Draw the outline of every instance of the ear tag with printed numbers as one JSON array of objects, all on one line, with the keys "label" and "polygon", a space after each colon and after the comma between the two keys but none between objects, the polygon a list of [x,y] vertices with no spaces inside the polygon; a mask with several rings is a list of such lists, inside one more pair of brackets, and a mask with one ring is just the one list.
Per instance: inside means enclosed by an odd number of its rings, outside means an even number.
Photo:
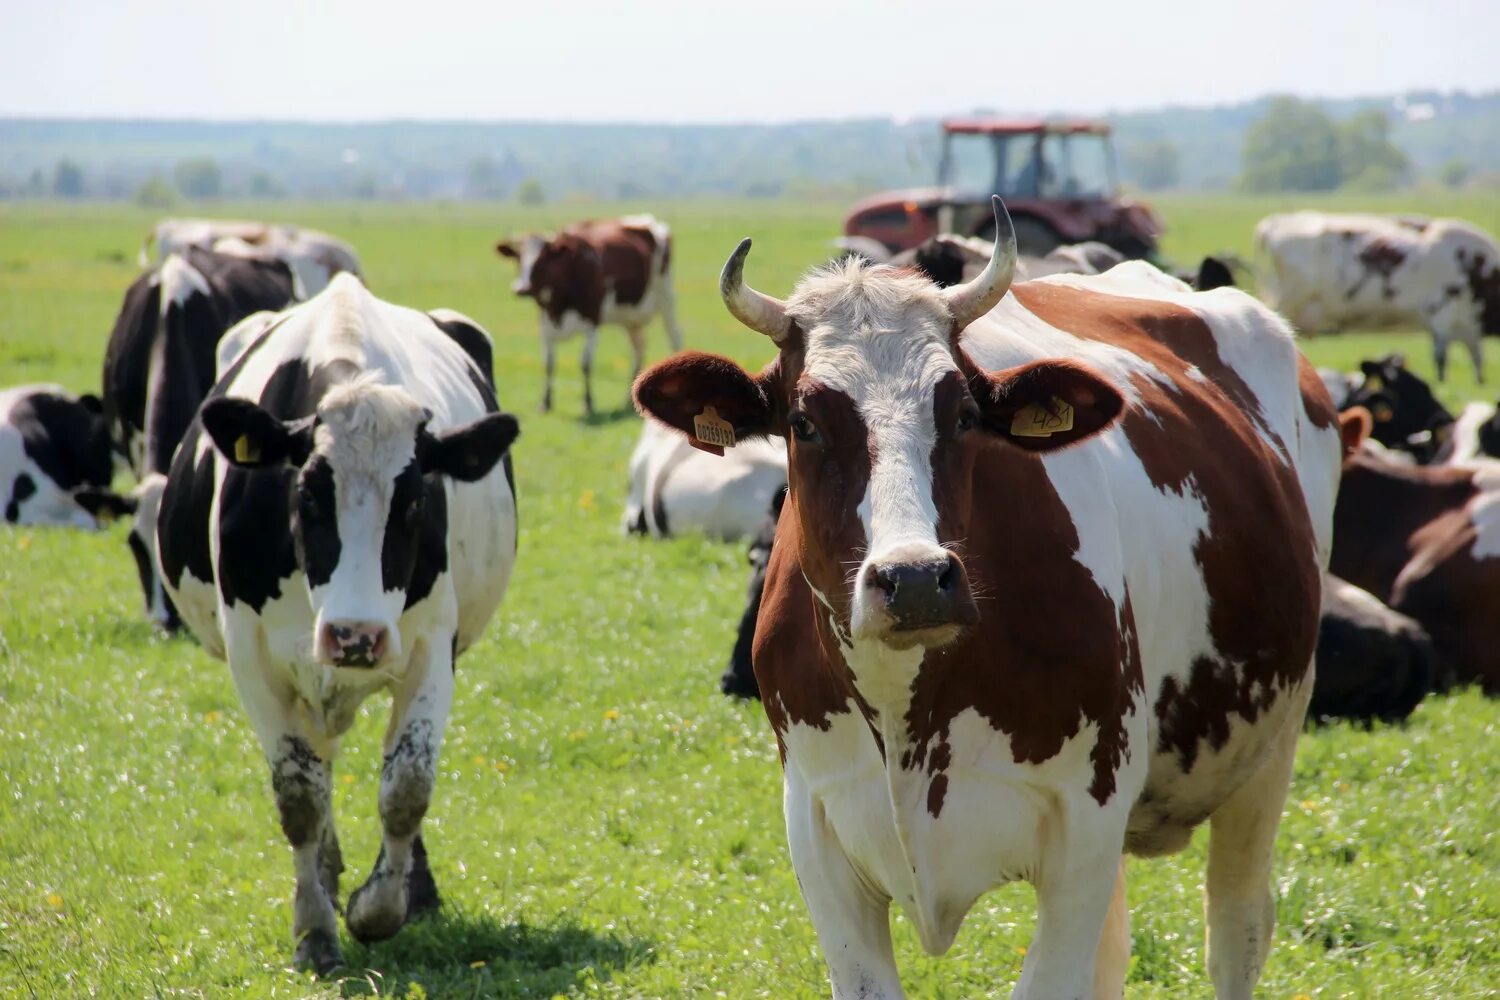
[{"label": "ear tag with printed numbers", "polygon": [[715,455],[722,455],[724,447],[734,447],[736,440],[733,426],[717,414],[716,408],[709,406],[694,417],[694,433],[689,442],[696,448]]},{"label": "ear tag with printed numbers", "polygon": [[1383,388],[1383,381],[1381,377],[1377,375],[1370,375],[1366,377],[1363,387],[1371,391],[1378,391]]},{"label": "ear tag with printed numbers", "polygon": [[1389,405],[1381,403],[1375,406],[1373,412],[1373,417],[1377,423],[1388,423],[1394,418],[1394,410]]},{"label": "ear tag with printed numbers", "polygon": [[234,453],[235,461],[239,463],[254,463],[260,461],[260,450],[247,435],[242,435],[235,440]]},{"label": "ear tag with printed numbers", "polygon": [[1009,434],[1017,437],[1044,438],[1074,429],[1074,410],[1072,406],[1055,396],[1052,401],[1052,411],[1038,404],[1030,404],[1017,411],[1013,418]]}]

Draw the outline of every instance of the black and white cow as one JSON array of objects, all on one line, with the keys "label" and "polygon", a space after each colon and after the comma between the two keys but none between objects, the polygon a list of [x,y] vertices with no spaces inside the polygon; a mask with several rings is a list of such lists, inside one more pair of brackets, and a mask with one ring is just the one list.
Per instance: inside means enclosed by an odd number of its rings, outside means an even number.
[{"label": "black and white cow", "polygon": [[341,858],[331,810],[332,771],[340,740],[368,695],[387,689],[394,698],[378,798],[384,841],[370,878],[348,899],[348,930],[362,942],[389,938],[410,917],[438,903],[419,829],[436,778],[437,758],[454,694],[454,659],[476,640],[504,594],[516,554],[516,508],[508,448],[518,433],[515,417],[497,411],[486,332],[454,313],[427,314],[377,300],[353,275],[338,275],[321,295],[285,313],[240,354],[209,395],[176,455],[162,500],[157,538],[165,582],[185,621],[211,653],[226,659],[270,765],[272,787],[296,870],[294,930],[297,962],[325,972],[341,963],[335,914]]},{"label": "black and white cow", "polygon": [[787,481],[786,445],[779,439],[742,441],[718,457],[694,448],[685,436],[648,418],[630,460],[628,495],[621,523],[625,532],[663,538],[696,530],[718,540],[733,541],[753,535],[760,528],[773,495],[784,489]]},{"label": "black and white cow", "polygon": [[1308,711],[1309,719],[1344,718],[1368,724],[1376,720],[1396,722],[1406,719],[1428,692],[1448,686],[1439,669],[1429,635],[1416,621],[1391,609],[1370,593],[1329,574],[1324,577],[1324,598],[1316,654],[1316,676]]},{"label": "black and white cow", "polygon": [[24,525],[64,525],[91,528],[122,511],[108,490],[113,470],[109,435],[99,398],[91,395],[75,396],[56,384],[31,384],[0,390],[0,499],[6,523]]},{"label": "black and white cow", "polygon": [[143,587],[148,616],[161,628],[176,628],[177,614],[161,587],[153,557],[154,516],[175,450],[216,378],[216,352],[221,339],[238,322],[261,311],[282,309],[295,299],[293,277],[288,265],[278,260],[241,258],[188,246],[169,254],[161,264],[139,276],[128,290],[107,345],[102,375],[104,413],[117,450],[128,461],[140,484],[127,503],[136,514],[129,539]]}]

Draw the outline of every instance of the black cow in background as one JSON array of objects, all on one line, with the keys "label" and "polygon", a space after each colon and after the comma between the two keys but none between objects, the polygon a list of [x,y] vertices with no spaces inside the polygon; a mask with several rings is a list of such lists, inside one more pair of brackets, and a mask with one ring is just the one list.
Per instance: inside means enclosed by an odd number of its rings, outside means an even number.
[{"label": "black cow in background", "polygon": [[1398,722],[1407,718],[1428,692],[1446,690],[1451,682],[1439,665],[1427,633],[1416,621],[1387,607],[1373,595],[1330,574],[1324,580],[1324,602],[1316,651],[1316,678],[1307,717],[1320,721],[1339,718],[1370,724],[1374,721]]},{"label": "black cow in background", "polygon": [[747,590],[747,605],[742,615],[736,640],[728,665],[721,677],[720,686],[723,694],[743,698],[760,698],[758,684],[753,672],[751,657],[753,639],[764,587],[766,570],[774,542],[777,523],[788,490],[783,486],[775,492],[768,516],[750,543],[748,550],[748,560],[752,568],[752,575]]}]

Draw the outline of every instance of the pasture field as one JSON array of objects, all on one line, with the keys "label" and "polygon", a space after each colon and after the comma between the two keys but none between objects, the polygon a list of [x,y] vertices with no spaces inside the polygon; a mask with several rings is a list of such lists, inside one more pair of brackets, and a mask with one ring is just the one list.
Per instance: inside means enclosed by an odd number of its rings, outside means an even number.
[{"label": "pasture field", "polygon": [[[492,331],[502,402],[523,419],[515,454],[521,521],[520,561],[509,594],[483,640],[459,662],[459,690],[425,834],[445,908],[369,949],[344,938],[345,974],[323,982],[289,970],[292,871],[260,751],[223,666],[186,638],[160,639],[146,624],[122,524],[98,534],[0,527],[0,996],[824,997],[825,973],[786,853],[775,747],[759,705],[727,702],[715,688],[742,605],[747,572],[742,547],[689,538],[650,543],[619,535],[628,455],[640,428],[626,404],[628,349],[620,332],[605,331],[594,386],[602,415],[583,421],[575,339],[561,350],[555,413],[540,417],[541,363],[533,307],[508,293],[514,267],[492,253],[495,237],[587,214],[649,207],[673,226],[682,319],[689,343],[757,365],[771,357],[768,343],[734,324],[716,298],[717,271],[739,237],[755,236],[748,278],[763,290],[784,295],[800,271],[824,257],[843,205],[695,201],[658,206],[228,205],[213,213],[294,220],[342,235],[361,251],[373,290],[399,303],[464,310]],[[1500,987],[1500,705],[1469,691],[1427,700],[1404,728],[1335,726],[1305,735],[1278,845],[1276,940],[1262,984],[1266,997],[1495,997]],[[97,392],[103,347],[151,216],[123,206],[0,206],[0,386],[48,379]],[[1129,997],[1207,997],[1201,899],[1207,828],[1181,856],[1129,864],[1134,943]],[[903,917],[894,917],[899,959],[913,998],[1006,995],[1017,978],[1034,919],[1032,891],[1014,885],[982,899],[947,959],[924,957]],[[334,785],[350,890],[364,880],[378,850],[377,784],[386,699],[373,700],[346,741]],[[1184,263],[1209,250],[1248,250],[1253,221],[1288,202],[1185,196],[1158,201],[1172,229],[1165,251]],[[1305,345],[1316,362],[1344,366],[1394,347],[1431,372],[1425,334],[1322,338]],[[1321,201],[1321,205],[1462,215],[1500,234],[1500,196]],[[1451,403],[1482,395],[1461,357],[1442,395]],[[649,352],[661,358],[666,338],[653,326]],[[1488,343],[1493,377],[1500,380],[1500,344]]]}]

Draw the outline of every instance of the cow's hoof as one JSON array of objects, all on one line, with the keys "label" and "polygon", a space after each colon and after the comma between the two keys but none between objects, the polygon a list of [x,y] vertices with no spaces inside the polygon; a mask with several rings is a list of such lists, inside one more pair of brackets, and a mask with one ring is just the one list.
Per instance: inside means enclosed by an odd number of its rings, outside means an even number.
[{"label": "cow's hoof", "polygon": [[362,943],[371,943],[388,939],[396,934],[404,924],[407,916],[407,898],[403,888],[392,889],[373,879],[350,895],[346,916],[346,923],[352,936]]},{"label": "cow's hoof", "polygon": [[295,964],[300,969],[310,969],[320,976],[327,976],[342,966],[343,962],[336,934],[325,930],[313,930],[304,935],[298,943],[294,957]]}]

